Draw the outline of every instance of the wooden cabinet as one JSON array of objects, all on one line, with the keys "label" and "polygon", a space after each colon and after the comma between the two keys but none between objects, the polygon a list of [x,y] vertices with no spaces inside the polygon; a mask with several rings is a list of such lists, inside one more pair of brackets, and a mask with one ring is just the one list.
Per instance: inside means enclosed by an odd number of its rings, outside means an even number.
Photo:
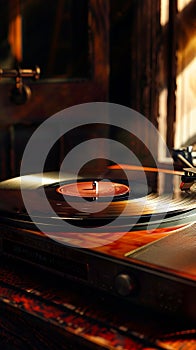
[{"label": "wooden cabinet", "polygon": [[[16,61],[24,68],[31,68],[36,64],[41,66],[41,78],[38,82],[24,81],[31,89],[32,94],[30,99],[25,104],[16,105],[10,101],[10,90],[14,84],[14,80],[2,79],[0,85],[0,124],[1,130],[0,139],[1,145],[0,160],[3,164],[0,175],[1,179],[17,175],[19,171],[20,159],[28,138],[38,124],[55,113],[70,106],[93,101],[108,101],[109,73],[109,1],[102,0],[62,1],[63,0],[45,2],[41,1],[42,6],[38,7],[40,1],[25,1],[15,0],[5,2],[3,9],[7,16],[0,15],[6,24],[1,45],[6,41],[12,59],[3,60],[3,68],[11,68],[10,63]],[[63,73],[63,62],[66,67]],[[46,15],[51,16],[47,21]],[[43,3],[46,8],[44,13]],[[48,10],[52,5],[52,11]],[[78,68],[78,64],[83,65]]]}]

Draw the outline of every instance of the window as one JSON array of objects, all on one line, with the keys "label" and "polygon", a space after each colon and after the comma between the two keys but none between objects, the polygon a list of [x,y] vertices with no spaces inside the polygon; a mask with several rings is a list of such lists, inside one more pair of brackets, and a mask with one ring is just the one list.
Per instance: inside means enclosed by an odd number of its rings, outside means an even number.
[{"label": "window", "polygon": [[[193,0],[161,0],[161,23],[163,36],[162,37],[162,49],[160,57],[161,77],[161,88],[159,100],[159,128],[162,135],[167,142],[169,149],[181,147],[196,143],[196,82],[195,78],[196,74],[196,2]],[[159,157],[162,161],[168,156],[164,150],[159,150]]]}]

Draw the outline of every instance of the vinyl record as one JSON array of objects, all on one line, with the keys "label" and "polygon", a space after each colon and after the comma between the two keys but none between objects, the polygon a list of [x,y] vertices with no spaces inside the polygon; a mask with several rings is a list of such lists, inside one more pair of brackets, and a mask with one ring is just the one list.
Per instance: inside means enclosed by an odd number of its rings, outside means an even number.
[{"label": "vinyl record", "polygon": [[[107,179],[95,178],[88,176],[77,178],[71,174],[65,173],[59,182],[59,173],[32,174],[19,177],[1,182],[0,187],[0,211],[1,221],[9,224],[31,229],[36,229],[38,223],[38,226],[49,232],[55,231],[62,231],[62,222],[68,222],[73,228],[80,227],[96,228],[100,233],[105,231],[105,225],[110,224],[110,230],[119,231],[128,231],[134,227],[134,229],[141,229],[157,227],[171,227],[180,225],[194,220],[196,216],[195,203],[195,190],[193,189],[191,193],[183,193],[180,190],[180,173],[165,169],[142,168],[130,166],[128,170],[128,179],[121,170],[119,175],[119,167],[110,167],[107,171]],[[24,204],[21,191],[21,185],[23,193],[26,193],[31,204],[31,215],[29,216]],[[52,209],[56,214],[55,218],[42,204],[42,198],[43,190]],[[145,170],[147,181],[147,187],[140,175]],[[91,210],[96,204],[96,211]]]}]

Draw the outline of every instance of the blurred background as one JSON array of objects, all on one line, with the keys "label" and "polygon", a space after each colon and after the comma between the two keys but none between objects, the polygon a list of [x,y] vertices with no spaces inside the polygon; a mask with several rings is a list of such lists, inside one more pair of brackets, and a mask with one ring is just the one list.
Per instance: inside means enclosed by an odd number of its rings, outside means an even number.
[{"label": "blurred background", "polygon": [[[170,150],[196,143],[196,0],[190,0],[47,0],[0,0],[0,129],[0,180],[19,175],[21,158],[28,139],[39,124],[55,113],[65,108],[85,102],[100,101],[112,102],[127,106],[141,113],[157,127],[165,140]],[[34,81],[29,78],[20,79],[20,83],[25,84],[31,90],[31,94],[17,88],[15,78],[6,77],[3,73],[8,69],[35,69],[36,65],[41,69],[40,80]],[[67,140],[62,138],[55,146],[45,170],[53,170],[58,168],[65,153],[71,146],[66,144]],[[157,140],[152,140],[146,129],[146,139],[144,143],[153,143],[160,163],[171,162],[170,156],[156,144]],[[144,152],[140,145],[130,140],[130,147],[136,152]],[[46,135],[46,141],[50,135]]]}]

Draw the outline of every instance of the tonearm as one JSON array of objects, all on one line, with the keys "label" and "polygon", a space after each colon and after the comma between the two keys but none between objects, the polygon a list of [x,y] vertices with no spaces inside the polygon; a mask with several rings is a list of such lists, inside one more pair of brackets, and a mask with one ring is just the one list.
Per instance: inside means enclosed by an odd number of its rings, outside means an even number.
[{"label": "tonearm", "polygon": [[184,172],[184,176],[183,174],[181,178],[182,181],[180,187],[182,191],[186,191],[190,189],[192,185],[196,182],[196,169],[195,167],[191,167],[189,168],[185,168],[183,169],[185,173]]}]

